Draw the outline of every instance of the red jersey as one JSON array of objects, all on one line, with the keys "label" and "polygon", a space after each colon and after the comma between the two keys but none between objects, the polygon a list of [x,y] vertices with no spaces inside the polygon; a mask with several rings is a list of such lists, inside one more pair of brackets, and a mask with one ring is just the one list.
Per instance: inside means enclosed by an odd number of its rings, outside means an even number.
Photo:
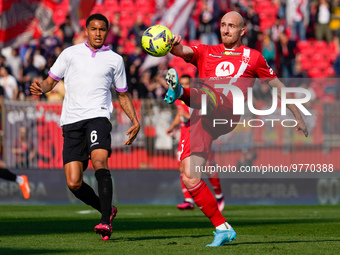
[{"label": "red jersey", "polygon": [[[190,119],[187,119],[182,116],[180,116],[181,123],[181,131],[180,138],[178,146],[178,153],[177,151],[178,156],[178,160],[180,163],[181,159],[181,156],[183,152],[186,154],[187,153],[189,153],[189,147],[184,151],[184,143],[189,141],[190,139]],[[183,109],[185,112],[190,113],[190,108],[184,102],[180,100],[176,100],[175,103],[177,109]]]},{"label": "red jersey", "polygon": [[[189,107],[190,106],[187,106],[184,102],[180,100],[176,100],[175,103],[175,104],[177,108],[178,109],[182,109],[186,112],[190,114]],[[181,130],[184,126],[185,129],[185,127],[189,127],[190,126],[189,123],[190,119],[187,119],[182,116],[180,116],[181,124],[180,122],[181,126]]]},{"label": "red jersey", "polygon": [[[260,52],[242,45],[236,49],[226,49],[222,43],[218,45],[197,45],[191,47],[194,52],[193,58],[190,62],[198,68],[200,78],[210,78],[215,77],[223,79],[223,83],[225,83],[226,79],[230,81],[230,84],[239,87],[242,91],[246,100],[247,96],[247,88],[254,86],[255,78],[259,78],[264,82],[273,79],[277,77],[274,71],[268,64]],[[232,79],[230,78],[244,78],[242,79]],[[215,81],[220,79],[214,79]]]}]

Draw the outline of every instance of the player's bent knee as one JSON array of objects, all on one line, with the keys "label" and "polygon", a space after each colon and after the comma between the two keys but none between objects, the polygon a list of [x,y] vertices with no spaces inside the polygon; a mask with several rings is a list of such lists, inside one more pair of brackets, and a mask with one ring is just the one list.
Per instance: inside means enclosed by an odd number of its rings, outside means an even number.
[{"label": "player's bent knee", "polygon": [[187,188],[191,188],[195,186],[199,183],[201,179],[199,178],[191,178],[190,176],[184,175],[183,174],[182,180],[184,184],[186,187]]},{"label": "player's bent knee", "polygon": [[92,160],[92,164],[95,170],[103,169],[107,169],[108,167],[107,162],[106,164],[106,159],[104,160],[98,159],[100,160]]},{"label": "player's bent knee", "polygon": [[70,190],[70,191],[74,192],[72,191],[77,191],[81,186],[81,182],[79,182],[67,181],[67,185]]}]

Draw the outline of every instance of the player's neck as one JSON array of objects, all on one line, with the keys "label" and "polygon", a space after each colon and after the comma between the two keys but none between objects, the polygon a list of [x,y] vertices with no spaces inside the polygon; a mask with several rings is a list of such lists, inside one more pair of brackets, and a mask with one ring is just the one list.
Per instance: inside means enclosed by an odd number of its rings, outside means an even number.
[{"label": "player's neck", "polygon": [[233,50],[238,48],[243,44],[241,42],[237,42],[237,43],[229,45],[225,44],[224,45],[225,50],[229,50],[233,49]]}]

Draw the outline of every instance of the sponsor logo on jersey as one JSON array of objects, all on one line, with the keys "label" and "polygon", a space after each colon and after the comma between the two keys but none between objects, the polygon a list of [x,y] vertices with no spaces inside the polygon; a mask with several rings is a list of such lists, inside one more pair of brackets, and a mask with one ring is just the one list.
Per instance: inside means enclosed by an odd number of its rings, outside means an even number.
[{"label": "sponsor logo on jersey", "polygon": [[216,68],[215,71],[216,76],[228,76],[233,74],[235,70],[235,69],[234,65],[230,62],[226,61],[219,63]]},{"label": "sponsor logo on jersey", "polygon": [[220,53],[223,55],[234,56],[238,56],[242,54],[241,52],[226,51]]},{"label": "sponsor logo on jersey", "polygon": [[99,144],[99,142],[94,142],[96,143],[93,143],[89,146],[91,147]]},{"label": "sponsor logo on jersey", "polygon": [[222,58],[222,56],[217,55],[209,54],[209,56],[218,58]]}]

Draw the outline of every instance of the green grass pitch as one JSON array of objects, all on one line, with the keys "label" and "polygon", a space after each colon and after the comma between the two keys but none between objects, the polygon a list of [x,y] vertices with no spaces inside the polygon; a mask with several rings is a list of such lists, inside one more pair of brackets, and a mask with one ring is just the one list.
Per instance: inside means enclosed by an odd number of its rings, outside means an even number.
[{"label": "green grass pitch", "polygon": [[54,206],[22,206],[0,205],[0,254],[129,254],[186,254],[190,255],[201,254],[340,254],[340,206],[227,206],[223,214],[232,225],[237,233],[237,239],[222,247],[205,247],[205,245],[211,243],[213,239],[213,228],[210,222],[197,207],[192,211],[180,211],[174,206],[149,206],[117,205],[118,213],[113,226],[114,231],[111,239],[105,242],[92,230],[99,221],[99,213],[84,205]]}]

